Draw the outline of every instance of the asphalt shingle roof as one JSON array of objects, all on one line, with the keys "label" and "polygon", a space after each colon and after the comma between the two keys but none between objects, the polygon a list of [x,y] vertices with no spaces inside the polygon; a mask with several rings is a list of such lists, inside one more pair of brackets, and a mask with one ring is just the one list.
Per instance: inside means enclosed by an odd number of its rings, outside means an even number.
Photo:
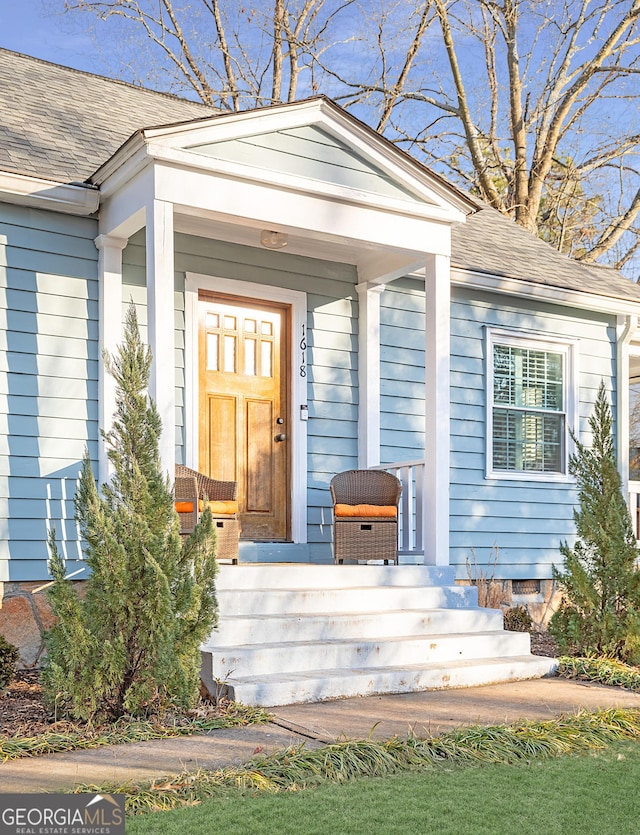
[{"label": "asphalt shingle roof", "polygon": [[0,169],[8,172],[68,183],[84,181],[115,153],[118,148],[137,130],[143,127],[178,122],[212,115],[215,110],[202,104],[53,64],[0,48]]},{"label": "asphalt shingle roof", "polygon": [[[110,158],[129,137],[141,128],[185,121],[213,115],[214,109],[199,103],[61,66],[0,48],[0,171],[36,177],[66,183],[82,183]],[[580,264],[564,256],[502,215],[478,202],[479,210],[453,229],[452,265],[463,269],[565,289],[587,292],[640,302],[640,287],[612,270]]]},{"label": "asphalt shingle roof", "polygon": [[455,225],[452,234],[452,266],[476,272],[525,281],[556,288],[585,292],[625,299],[636,302],[640,301],[640,287],[611,268],[580,263],[562,254],[497,211],[478,202],[479,211],[468,217],[467,223]]}]

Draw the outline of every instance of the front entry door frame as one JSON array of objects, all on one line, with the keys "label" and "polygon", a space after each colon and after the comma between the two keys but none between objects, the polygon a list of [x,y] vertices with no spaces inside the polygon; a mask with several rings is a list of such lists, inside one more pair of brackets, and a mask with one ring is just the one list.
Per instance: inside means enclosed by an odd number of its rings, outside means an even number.
[{"label": "front entry door frame", "polygon": [[200,290],[245,298],[252,300],[291,305],[291,332],[289,365],[292,377],[290,382],[291,402],[291,534],[293,543],[305,544],[307,540],[307,407],[306,326],[307,298],[304,292],[254,283],[187,272],[185,282],[185,464],[197,469],[199,442],[198,327],[198,294]]}]

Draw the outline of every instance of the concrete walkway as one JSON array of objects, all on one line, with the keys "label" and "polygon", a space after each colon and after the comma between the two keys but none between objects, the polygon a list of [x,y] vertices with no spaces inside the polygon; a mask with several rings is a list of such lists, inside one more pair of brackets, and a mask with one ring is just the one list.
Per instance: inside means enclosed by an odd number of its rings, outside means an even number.
[{"label": "concrete walkway", "polygon": [[0,793],[54,791],[81,785],[146,781],[185,770],[212,769],[243,764],[258,753],[268,753],[293,745],[320,746],[341,738],[377,738],[435,735],[465,724],[499,724],[530,720],[543,720],[579,710],[616,707],[640,708],[640,694],[598,685],[549,678],[489,685],[475,688],[365,697],[272,708],[272,723],[236,729],[215,730],[203,735],[106,747],[16,760],[0,764]]}]

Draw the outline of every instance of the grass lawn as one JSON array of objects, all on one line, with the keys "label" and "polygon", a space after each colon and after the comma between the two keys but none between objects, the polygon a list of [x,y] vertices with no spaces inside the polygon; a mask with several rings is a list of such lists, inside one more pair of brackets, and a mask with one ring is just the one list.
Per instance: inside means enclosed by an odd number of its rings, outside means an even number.
[{"label": "grass lawn", "polygon": [[338,785],[326,783],[317,788],[291,793],[250,795],[232,791],[190,808],[127,818],[126,835],[193,835],[204,833],[231,835],[419,835],[427,833],[471,835],[519,835],[523,833],[577,835],[592,833],[619,835],[640,832],[640,742],[621,742],[594,753],[535,762],[529,765],[485,765],[477,767],[428,770],[379,778],[362,778]]}]

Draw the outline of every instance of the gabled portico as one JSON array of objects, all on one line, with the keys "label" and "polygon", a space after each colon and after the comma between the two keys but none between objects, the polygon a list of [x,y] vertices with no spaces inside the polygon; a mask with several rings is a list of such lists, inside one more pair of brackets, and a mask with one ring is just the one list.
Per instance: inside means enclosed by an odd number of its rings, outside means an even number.
[{"label": "gabled portico", "polygon": [[[473,209],[470,201],[325,98],[315,98],[305,102],[138,131],[91,179],[101,190],[100,234],[95,242],[100,252],[100,338],[102,347],[112,352],[120,337],[123,251],[131,237],[144,227],[148,338],[154,356],[151,390],[164,424],[160,455],[169,474],[175,465],[176,390],[176,357],[183,347],[176,345],[176,233],[278,252],[278,257],[301,256],[353,266],[359,309],[358,366],[358,467],[380,465],[380,296],[385,286],[409,274],[424,274],[426,303],[425,338],[426,389],[425,456],[429,462],[422,496],[426,563],[448,564],[450,228]],[[306,355],[301,347],[306,337],[306,288],[269,285],[268,293],[242,275],[235,279],[187,271],[184,296],[184,462],[197,469],[199,423],[197,305],[199,292],[256,298],[287,308],[291,333],[288,346],[290,367],[303,370],[291,380],[289,415],[291,520],[287,540],[293,543],[307,542],[307,421]],[[113,388],[101,370],[100,427],[108,428],[114,405]],[[101,479],[108,477],[105,453],[101,457]]]}]

